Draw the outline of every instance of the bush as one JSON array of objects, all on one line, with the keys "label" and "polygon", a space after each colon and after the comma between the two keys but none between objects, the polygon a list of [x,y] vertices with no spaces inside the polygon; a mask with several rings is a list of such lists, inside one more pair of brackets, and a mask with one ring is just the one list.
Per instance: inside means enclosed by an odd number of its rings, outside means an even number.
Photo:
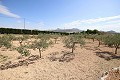
[{"label": "bush", "polygon": [[51,36],[52,35],[46,34],[44,34],[40,33],[42,34],[39,33],[37,37],[37,39],[42,39],[49,40]]},{"label": "bush", "polygon": [[29,49],[28,51],[25,47],[21,46],[19,47],[17,47],[17,51],[23,56],[29,56],[30,54]]},{"label": "bush", "polygon": [[13,38],[7,35],[2,35],[4,36],[0,37],[0,47],[5,46],[3,47],[10,48],[11,48],[12,44],[11,43],[12,39]]}]

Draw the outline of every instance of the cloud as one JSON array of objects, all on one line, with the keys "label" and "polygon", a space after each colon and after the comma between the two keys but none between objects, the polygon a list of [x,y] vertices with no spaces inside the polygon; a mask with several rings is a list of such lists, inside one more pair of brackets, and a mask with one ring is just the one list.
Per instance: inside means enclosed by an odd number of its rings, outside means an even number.
[{"label": "cloud", "polygon": [[118,20],[113,20],[106,23],[120,23],[120,19]]},{"label": "cloud", "polygon": [[120,15],[116,16],[106,17],[93,19],[81,20],[77,20],[72,22],[66,23],[63,24],[58,27],[63,28],[67,28],[65,29],[72,28],[78,28],[82,30],[93,29],[104,30],[102,31],[107,30],[105,31],[110,30],[114,30],[118,32],[120,32]]},{"label": "cloud", "polygon": [[79,21],[74,21],[70,23],[66,23],[60,26],[68,27],[79,26],[80,26],[81,22],[82,21],[77,20]]},{"label": "cloud", "polygon": [[93,29],[91,30],[95,29],[103,31],[108,31],[113,30],[117,32],[120,32],[120,24],[107,24],[105,25],[93,26],[86,26],[82,29],[88,30],[86,29]]},{"label": "cloud", "polygon": [[[107,22],[109,23],[112,22],[110,23],[115,22],[113,23],[117,22],[116,23],[120,21],[120,20],[116,20],[116,19],[120,19],[120,15],[116,16],[108,17],[100,18],[92,19],[82,20],[78,20],[68,23],[63,24],[60,26],[69,27],[78,27],[84,24],[87,25],[98,23],[99,25],[99,22],[105,22],[103,23]],[[109,21],[110,22],[108,22],[108,21]]]},{"label": "cloud", "polygon": [[79,21],[79,22],[83,23],[81,22],[86,23],[92,23],[103,22],[112,20],[116,19],[120,19],[120,15],[116,16],[106,17],[103,18],[91,19]]},{"label": "cloud", "polygon": [[11,12],[7,7],[0,4],[0,13],[10,17],[16,18],[20,18],[21,17]]},{"label": "cloud", "polygon": [[[91,19],[83,20],[79,20],[68,23],[65,23],[64,26],[79,26],[81,24],[91,24],[100,22],[104,22],[116,19],[120,19],[120,15],[116,16],[108,17],[101,18]],[[114,22],[115,22],[115,21],[114,20]]]}]

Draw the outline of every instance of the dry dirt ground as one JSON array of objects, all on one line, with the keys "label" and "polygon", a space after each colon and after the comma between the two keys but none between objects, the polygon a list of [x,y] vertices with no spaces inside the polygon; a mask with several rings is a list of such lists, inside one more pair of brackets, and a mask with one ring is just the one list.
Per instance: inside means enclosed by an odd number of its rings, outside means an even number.
[{"label": "dry dirt ground", "polygon": [[[114,52],[114,48],[109,48],[102,45],[98,48],[97,47],[98,41],[92,42],[92,40],[86,40],[86,44],[85,47],[81,48],[79,45],[75,45],[77,46],[74,52],[75,56],[72,60],[68,62],[50,61],[48,57],[51,54],[55,52],[61,53],[64,51],[71,51],[71,49],[69,49],[65,48],[61,41],[58,41],[58,43],[53,45],[54,46],[50,47],[46,50],[42,52],[42,59],[39,59],[35,61],[36,62],[27,66],[20,66],[15,68],[11,68],[4,70],[0,70],[0,80],[100,80],[100,78],[103,72],[107,71],[112,68],[120,66],[120,50],[119,48],[117,57],[114,57],[112,53],[110,52]],[[19,60],[16,58],[20,56],[20,54],[16,51],[11,51],[9,50],[5,51],[1,49],[0,50],[0,55],[8,56],[7,59],[8,60],[0,61],[0,65],[3,64],[8,61],[14,61]],[[32,54],[36,55],[40,55],[39,54],[38,50],[30,50]],[[14,42],[14,45],[19,45],[18,42]],[[111,58],[108,58],[109,56]],[[106,56],[106,57],[103,57],[104,56]],[[101,54],[102,56],[101,58]]]}]

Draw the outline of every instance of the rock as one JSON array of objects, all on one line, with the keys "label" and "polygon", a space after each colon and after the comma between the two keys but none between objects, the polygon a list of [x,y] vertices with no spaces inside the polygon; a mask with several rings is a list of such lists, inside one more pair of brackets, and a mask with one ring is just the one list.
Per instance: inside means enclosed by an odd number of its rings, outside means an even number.
[{"label": "rock", "polygon": [[118,68],[113,68],[113,69],[108,71],[106,74],[106,72],[102,75],[101,80],[120,80],[120,67],[116,67]]},{"label": "rock", "polygon": [[57,53],[57,54],[52,53],[54,54],[50,54],[50,57],[48,57],[50,61],[55,61],[64,62],[68,62],[74,59],[75,56],[76,55],[70,52],[63,52],[60,54]]},{"label": "rock", "polygon": [[0,66],[0,70],[4,70],[10,68],[14,68],[20,66],[24,66],[22,65],[27,66],[30,64],[31,64],[35,63],[32,61],[39,59],[39,56],[37,55],[33,55],[27,58],[28,59],[21,60],[17,62],[13,62],[13,63],[10,61]]},{"label": "rock", "polygon": [[39,56],[37,55],[33,55],[27,58],[29,59],[26,60],[33,61],[39,59]]}]

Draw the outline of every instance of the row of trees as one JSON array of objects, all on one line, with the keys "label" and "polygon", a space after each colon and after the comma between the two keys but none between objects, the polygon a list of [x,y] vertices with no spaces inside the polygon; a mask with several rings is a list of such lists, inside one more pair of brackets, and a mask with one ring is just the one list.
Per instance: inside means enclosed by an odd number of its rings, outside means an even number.
[{"label": "row of trees", "polygon": [[115,54],[117,54],[117,51],[120,47],[120,34],[108,34],[104,35],[106,34],[102,35],[94,34],[95,35],[86,34],[82,35],[78,34],[79,35],[70,35],[63,40],[65,41],[63,41],[66,47],[71,48],[72,49],[71,53],[72,51],[72,54],[75,49],[75,44],[80,44],[80,46],[82,46],[86,43],[85,42],[83,38],[92,39],[94,43],[94,40],[96,40],[100,43],[98,43],[98,47],[100,47],[101,44],[103,44],[109,47],[114,47],[115,49]]},{"label": "row of trees", "polygon": [[55,34],[68,35],[69,33],[62,32],[58,32],[48,31],[44,31],[34,30],[20,29],[6,28],[0,28],[0,33],[3,34],[27,34],[38,35],[40,33],[51,34]]},{"label": "row of trees", "polygon": [[[21,53],[22,56],[26,56],[30,55],[30,53],[28,49],[28,48],[33,49],[38,49],[40,57],[41,59],[41,54],[43,50],[47,49],[48,47],[54,43],[56,43],[58,38],[63,36],[61,36],[62,35],[54,34],[55,35],[47,34],[39,34],[36,36],[23,35],[18,37],[16,37],[13,35],[6,34],[0,37],[0,47],[5,46],[3,47],[10,48],[12,47],[12,41],[16,40],[19,41],[20,45],[19,47],[15,48],[19,53]],[[63,42],[65,46],[65,47],[70,48],[72,53],[74,53],[75,47],[76,44],[80,44],[81,48],[85,43],[84,38],[94,39],[93,40],[94,43],[94,40],[98,40],[99,42],[98,47],[102,44],[100,43],[104,43],[104,45],[107,45],[109,47],[115,47],[115,54],[117,54],[117,50],[120,46],[120,34],[104,35],[93,35],[83,34],[85,35],[81,34],[71,34],[73,35],[64,36],[63,37]],[[22,45],[23,41],[30,39],[31,38],[35,38],[35,41],[33,41],[27,44],[23,44]],[[53,39],[56,41],[52,42],[54,41],[50,39],[52,38]]]},{"label": "row of trees", "polygon": [[102,35],[87,35],[87,37],[86,38],[94,40],[93,41],[93,43],[95,39],[96,40],[100,43],[98,43],[98,47],[100,47],[101,44],[107,45],[109,47],[114,47],[115,49],[115,54],[117,54],[118,47],[119,49],[120,47],[120,34],[106,34]]},{"label": "row of trees", "polygon": [[83,31],[80,33],[89,34],[100,34],[101,32],[97,30],[96,29],[92,30],[87,29],[87,31]]},{"label": "row of trees", "polygon": [[[48,47],[54,43],[56,44],[57,40],[59,37],[60,36],[62,35],[58,34],[51,34],[53,35],[49,34],[39,34],[35,36],[25,35],[17,36],[9,34],[4,34],[4,35],[0,37],[0,47],[6,47],[7,49],[10,48],[17,50],[22,56],[26,56],[30,55],[30,51],[27,49],[34,49],[32,50],[38,49],[39,51],[40,57],[41,59],[41,54],[43,50],[47,49]],[[16,47],[13,46],[12,44],[13,41],[19,41],[20,46]],[[36,40],[34,41],[29,42],[26,40],[33,38]],[[53,42],[51,39],[51,38],[55,40]],[[23,44],[26,43],[28,44]],[[11,47],[15,47],[13,48]]]}]

